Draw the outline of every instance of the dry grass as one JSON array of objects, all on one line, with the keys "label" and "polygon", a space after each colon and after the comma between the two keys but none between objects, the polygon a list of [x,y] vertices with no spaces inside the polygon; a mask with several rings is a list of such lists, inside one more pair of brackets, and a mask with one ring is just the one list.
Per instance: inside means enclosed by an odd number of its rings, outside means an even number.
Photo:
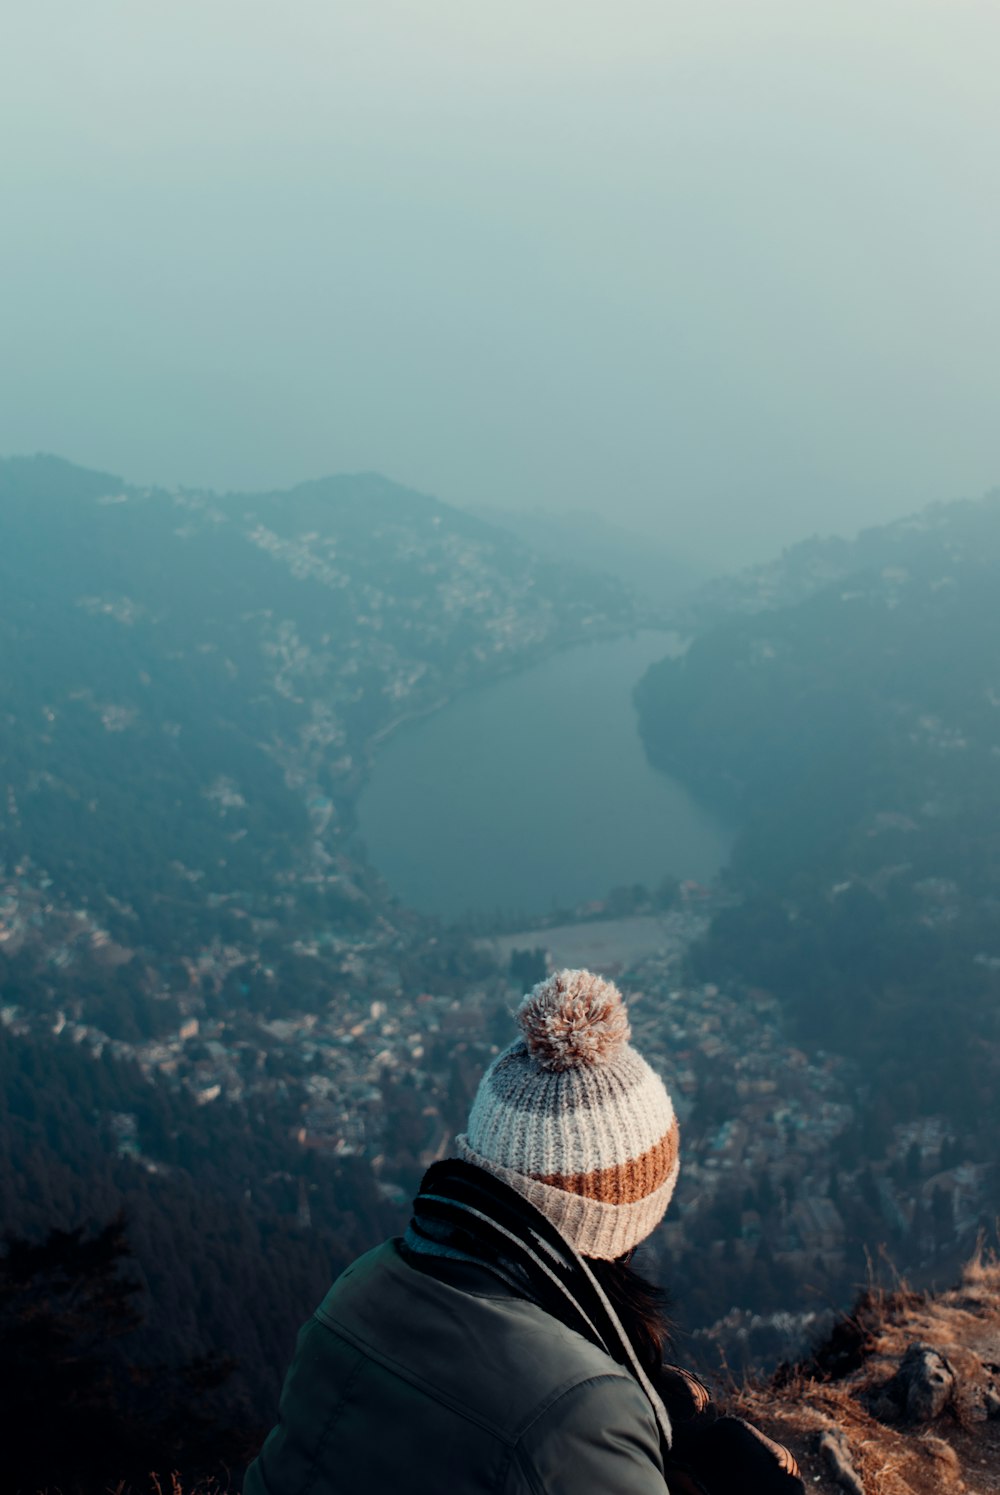
[{"label": "dry grass", "polygon": [[[736,1394],[737,1410],[790,1447],[798,1459],[807,1488],[828,1495],[842,1495],[816,1450],[818,1437],[826,1429],[839,1429],[846,1435],[854,1465],[868,1495],[1000,1495],[1000,1419],[988,1417],[985,1396],[992,1389],[1000,1394],[1000,1260],[979,1247],[954,1290],[934,1295],[915,1293],[902,1281],[890,1292],[871,1286],[811,1361],[785,1371],[767,1385],[746,1385]],[[957,1388],[952,1404],[928,1427],[892,1422],[878,1394],[897,1368],[908,1346],[919,1339],[943,1353],[955,1371]]]},{"label": "dry grass", "polygon": [[185,1483],[176,1471],[166,1475],[152,1470],[148,1476],[148,1485],[142,1485],[121,1481],[108,1489],[107,1495],[232,1495],[232,1488],[214,1479],[201,1479]]}]

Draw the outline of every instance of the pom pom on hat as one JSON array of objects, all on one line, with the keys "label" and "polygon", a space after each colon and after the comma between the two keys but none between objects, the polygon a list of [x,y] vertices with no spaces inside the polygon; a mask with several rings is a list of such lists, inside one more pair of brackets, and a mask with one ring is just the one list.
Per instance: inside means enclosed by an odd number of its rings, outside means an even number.
[{"label": "pom pom on hat", "polygon": [[516,1016],[529,1052],[544,1069],[555,1072],[607,1063],[628,1041],[631,1031],[626,1009],[621,994],[614,984],[589,971],[567,969],[557,973],[535,986],[520,1004]]}]

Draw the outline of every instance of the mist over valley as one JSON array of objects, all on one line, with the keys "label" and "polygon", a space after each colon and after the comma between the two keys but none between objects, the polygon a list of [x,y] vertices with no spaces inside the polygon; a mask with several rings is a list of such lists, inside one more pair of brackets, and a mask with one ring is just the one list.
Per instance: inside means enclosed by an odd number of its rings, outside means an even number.
[{"label": "mist over valley", "polygon": [[[49,457],[0,465],[4,755],[0,948],[4,1219],[15,1236],[125,1214],[145,1279],[143,1355],[178,1364],[192,1354],[232,1353],[238,1364],[217,1394],[223,1421],[247,1404],[265,1418],[292,1331],[338,1262],[402,1222],[421,1170],[461,1126],[483,1065],[508,1038],[510,1004],[555,961],[583,960],[612,974],[628,998],[634,1034],[668,1081],[683,1121],[684,1161],[677,1207],[652,1242],[697,1353],[771,1364],[817,1331],[816,1296],[846,1304],[872,1243],[887,1242],[898,1267],[928,1276],[958,1260],[997,1208],[997,1168],[990,1137],[1000,1045],[996,795],[1000,506],[995,498],[940,507],[850,542],[808,543],[762,568],[663,601],[655,614],[616,577],[550,561],[498,527],[374,476],[330,478],[278,494],[220,495],[139,488]],[[262,1297],[250,1342],[230,1318],[231,1286],[279,1272],[284,1292]],[[194,1286],[194,1262],[217,1283],[196,1328],[170,1311]],[[476,863],[501,859],[499,882],[481,883]]]}]

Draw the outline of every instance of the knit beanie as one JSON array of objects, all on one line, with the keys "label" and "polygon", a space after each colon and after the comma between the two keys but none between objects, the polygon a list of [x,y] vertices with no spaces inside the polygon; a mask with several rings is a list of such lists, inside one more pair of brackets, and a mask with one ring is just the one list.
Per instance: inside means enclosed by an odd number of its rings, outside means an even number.
[{"label": "knit beanie", "polygon": [[485,1071],[471,1110],[466,1132],[456,1139],[458,1155],[501,1179],[543,1212],[581,1256],[611,1260],[625,1253],[649,1235],[663,1216],[677,1180],[679,1168],[679,1132],[672,1104],[661,1080],[628,1042],[631,1032],[623,999],[614,984],[585,970],[562,970],[538,985],[523,999],[515,1015],[523,1035],[502,1052]]}]

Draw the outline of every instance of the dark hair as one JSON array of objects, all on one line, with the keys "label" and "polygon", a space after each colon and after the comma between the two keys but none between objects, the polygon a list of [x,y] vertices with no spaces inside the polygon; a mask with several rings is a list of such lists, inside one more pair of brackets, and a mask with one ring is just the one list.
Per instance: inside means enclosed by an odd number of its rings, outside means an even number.
[{"label": "dark hair", "polygon": [[662,1366],[664,1351],[670,1342],[672,1326],[668,1316],[669,1298],[665,1291],[631,1266],[631,1252],[624,1256],[612,1261],[587,1258],[587,1263],[610,1302],[628,1336],[643,1369],[651,1379],[657,1376]]}]

